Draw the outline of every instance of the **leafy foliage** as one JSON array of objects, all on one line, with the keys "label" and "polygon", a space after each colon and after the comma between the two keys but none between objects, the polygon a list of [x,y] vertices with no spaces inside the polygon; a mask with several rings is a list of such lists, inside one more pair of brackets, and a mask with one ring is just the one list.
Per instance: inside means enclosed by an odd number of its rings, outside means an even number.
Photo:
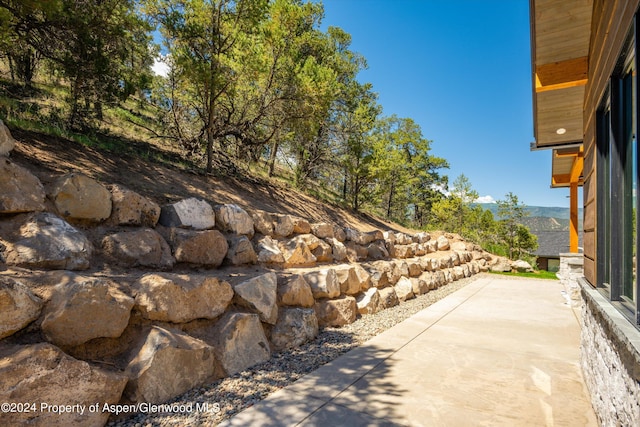
[{"label": "leafy foliage", "polygon": [[0,47],[15,71],[15,75],[27,84],[31,83],[38,60],[44,57],[53,71],[59,73],[69,85],[70,91],[69,103],[70,107],[69,121],[73,126],[85,127],[87,119],[94,117],[102,120],[102,108],[105,103],[112,103],[125,98],[137,89],[143,89],[150,80],[149,68],[151,61],[148,27],[142,17],[135,13],[133,0],[53,0],[44,2],[32,0],[0,0]]},{"label": "leafy foliage", "polygon": [[[0,0],[0,59],[8,68],[14,86],[32,92],[37,75],[51,87],[67,86],[58,96],[67,98],[66,110],[56,105],[29,105],[21,118],[41,118],[46,110],[52,127],[66,130],[81,129],[94,136],[97,128],[115,129],[108,121],[114,117],[135,126],[166,146],[179,147],[183,156],[207,172],[230,173],[241,167],[261,166],[270,177],[286,176],[291,184],[307,191],[331,196],[333,201],[357,210],[366,210],[409,227],[445,229],[486,245],[504,246],[511,256],[529,251],[536,243],[521,224],[517,201],[506,201],[498,222],[491,213],[473,204],[478,195],[464,175],[458,177],[447,194],[448,178],[441,172],[449,167],[447,160],[431,154],[431,141],[424,137],[421,127],[409,117],[385,116],[372,84],[358,81],[358,74],[368,66],[364,57],[351,50],[351,36],[337,26],[321,30],[324,11],[320,1],[291,0]],[[153,75],[151,67],[160,52],[169,72],[165,75]],[[23,108],[24,101],[11,100],[11,110]],[[130,98],[135,99],[142,114],[134,114]],[[114,150],[123,150],[122,145],[114,144]]]}]

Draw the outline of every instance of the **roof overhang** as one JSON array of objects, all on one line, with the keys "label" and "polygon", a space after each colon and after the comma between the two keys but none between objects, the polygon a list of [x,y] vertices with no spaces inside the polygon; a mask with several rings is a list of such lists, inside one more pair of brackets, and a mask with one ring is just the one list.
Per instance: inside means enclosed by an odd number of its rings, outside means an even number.
[{"label": "roof overhang", "polygon": [[592,10],[592,0],[530,0],[531,45],[532,49],[532,88],[533,92],[535,149],[550,148],[582,143],[583,139],[583,110],[585,87],[588,77],[588,59]]},{"label": "roof overhang", "polygon": [[583,173],[584,156],[583,149],[583,145],[564,148],[554,148],[552,151],[552,178],[551,187],[555,188],[570,187],[572,183],[582,186],[584,182]]}]

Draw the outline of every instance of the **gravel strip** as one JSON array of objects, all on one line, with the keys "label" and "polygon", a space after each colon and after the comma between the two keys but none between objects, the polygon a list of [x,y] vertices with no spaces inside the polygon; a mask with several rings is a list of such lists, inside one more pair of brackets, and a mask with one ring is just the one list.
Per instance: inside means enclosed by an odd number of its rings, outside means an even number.
[{"label": "gravel strip", "polygon": [[[367,341],[371,338],[472,282],[482,275],[477,275],[472,277],[459,280],[393,307],[375,314],[361,316],[354,323],[338,328],[328,327],[321,330],[317,338],[295,349],[273,354],[269,361],[259,364],[237,374],[191,390],[169,402],[174,408],[171,413],[151,412],[136,414],[127,419],[111,421],[106,425],[113,427],[190,426],[204,425],[209,426],[215,425],[263,399],[272,393],[294,382],[301,377]],[[202,408],[208,403],[208,410],[196,411],[196,404]],[[181,412],[180,407],[187,410]]]}]

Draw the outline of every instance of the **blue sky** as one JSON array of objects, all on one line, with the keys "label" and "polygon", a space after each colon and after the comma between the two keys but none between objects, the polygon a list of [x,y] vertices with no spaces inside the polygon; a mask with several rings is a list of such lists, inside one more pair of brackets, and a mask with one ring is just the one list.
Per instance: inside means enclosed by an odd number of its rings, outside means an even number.
[{"label": "blue sky", "polygon": [[424,137],[432,141],[432,154],[449,160],[450,169],[445,172],[451,183],[461,174],[466,175],[480,196],[503,199],[508,191],[516,194],[520,201],[530,206],[569,206],[568,189],[550,189],[551,151],[530,152],[529,146],[533,138],[528,0],[321,0],[326,9],[322,29],[330,25],[340,27],[352,36],[351,49],[363,55],[369,67],[359,75],[359,81],[372,83],[386,114],[412,118],[421,126]]}]

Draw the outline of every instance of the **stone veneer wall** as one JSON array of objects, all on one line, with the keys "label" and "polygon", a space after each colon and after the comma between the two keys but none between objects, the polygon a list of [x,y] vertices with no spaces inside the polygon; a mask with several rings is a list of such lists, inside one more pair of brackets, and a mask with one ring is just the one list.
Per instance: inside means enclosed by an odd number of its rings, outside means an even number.
[{"label": "stone veneer wall", "polygon": [[583,253],[562,253],[560,256],[560,266],[556,275],[563,285],[567,302],[573,307],[577,307],[581,306],[580,288],[578,284],[578,279],[584,276],[583,272],[584,258]]},{"label": "stone veneer wall", "polygon": [[601,426],[631,426],[640,425],[640,332],[601,294],[583,278],[579,280],[583,302],[582,314],[581,353],[581,361],[584,378],[590,393],[593,406]]}]

